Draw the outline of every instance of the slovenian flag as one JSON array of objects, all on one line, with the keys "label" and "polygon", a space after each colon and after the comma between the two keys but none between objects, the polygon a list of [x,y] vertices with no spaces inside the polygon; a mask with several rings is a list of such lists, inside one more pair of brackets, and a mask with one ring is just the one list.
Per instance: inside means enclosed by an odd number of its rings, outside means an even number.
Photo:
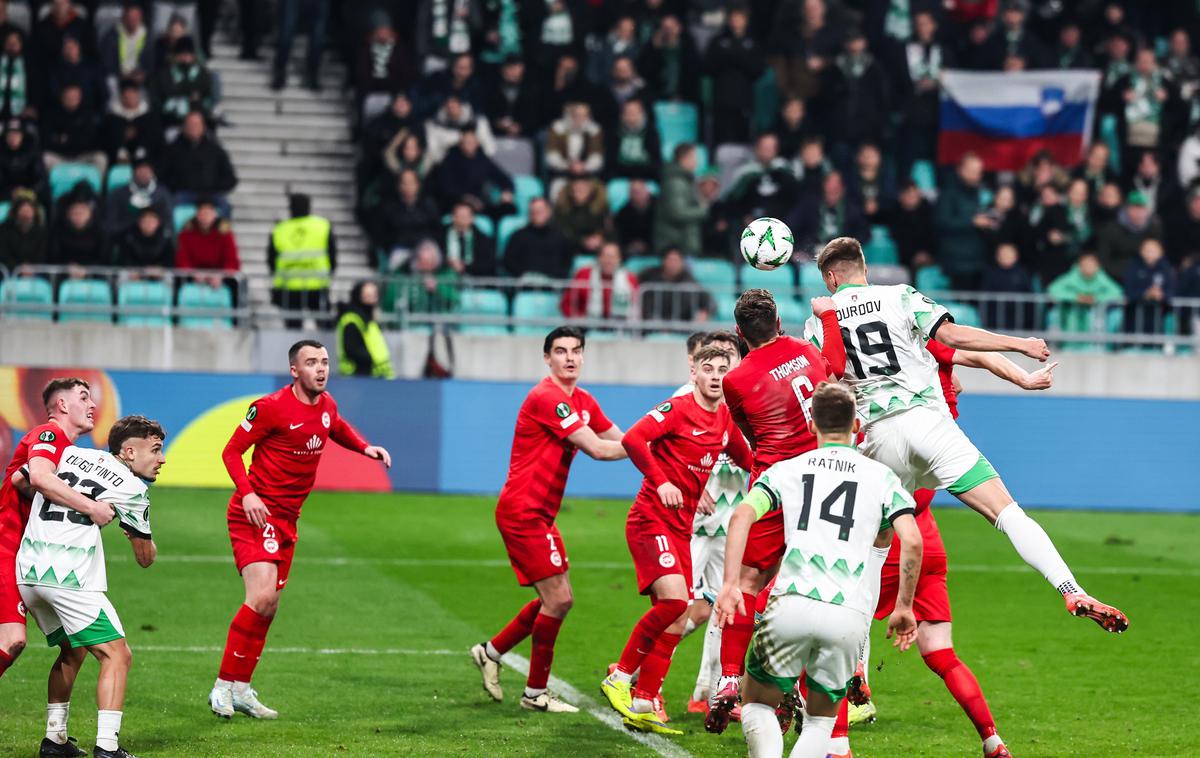
[{"label": "slovenian flag", "polygon": [[1100,72],[1077,70],[1045,70],[1028,72],[988,72],[944,71],[942,79],[938,160],[941,164],[955,163],[967,152],[978,153],[989,171],[1019,171],[1039,152],[1045,149],[1060,165],[1073,166],[1080,162],[1090,142],[1100,79]]}]

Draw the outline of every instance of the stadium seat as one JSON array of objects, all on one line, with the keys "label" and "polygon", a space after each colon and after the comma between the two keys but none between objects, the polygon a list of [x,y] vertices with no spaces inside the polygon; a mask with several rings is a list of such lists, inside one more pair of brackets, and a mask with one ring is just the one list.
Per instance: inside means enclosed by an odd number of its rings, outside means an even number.
[{"label": "stadium seat", "polygon": [[[51,321],[53,317],[52,307],[54,302],[52,285],[47,281],[39,277],[18,277],[5,279],[0,285],[0,302],[3,306],[2,315],[10,319]],[[44,308],[20,308],[19,305],[44,306]]]},{"label": "stadium seat", "polygon": [[1110,114],[1101,117],[1099,132],[1100,140],[1108,146],[1110,151],[1109,165],[1112,170],[1119,173],[1121,169],[1120,156],[1120,141],[1117,116]]},{"label": "stadium seat", "polygon": [[934,165],[931,161],[920,160],[913,163],[911,170],[911,178],[923,194],[929,196],[936,194],[937,190],[937,184],[936,171]]},{"label": "stadium seat", "polygon": [[899,263],[899,255],[897,247],[886,226],[873,226],[871,232],[871,238],[864,247],[864,254],[867,263],[873,265],[895,265]]},{"label": "stadium seat", "polygon": [[232,310],[232,297],[227,287],[223,286],[214,287],[194,282],[187,282],[179,288],[177,304],[180,311],[179,326],[185,328],[205,329],[217,327],[232,328],[231,318],[207,314],[186,315],[188,310]]},{"label": "stadium seat", "polygon": [[174,228],[177,234],[184,226],[184,225],[194,217],[196,212],[196,206],[189,204],[176,205],[173,211],[172,218]]},{"label": "stadium seat", "polygon": [[637,275],[648,269],[660,265],[660,259],[655,256],[635,256],[627,260],[624,265],[627,270]]},{"label": "stadium seat", "polygon": [[112,304],[112,293],[108,282],[95,279],[69,279],[60,283],[58,291],[58,306],[80,306],[79,310],[66,311],[60,310],[59,323],[81,321],[112,322],[112,315],[110,311]]},{"label": "stadium seat", "polygon": [[696,281],[713,291],[732,291],[736,286],[736,271],[732,263],[726,260],[712,259],[696,259],[691,262],[690,269]]},{"label": "stadium seat", "polygon": [[197,24],[197,11],[195,2],[173,2],[169,0],[158,0],[154,5],[152,17],[154,22],[153,35],[155,39],[162,36],[166,31],[172,16],[176,14],[180,15],[183,19],[189,32],[194,35],[198,33]]},{"label": "stadium seat", "polygon": [[519,292],[514,299],[512,316],[516,319],[542,319],[544,323],[530,324],[519,324],[515,326],[515,333],[519,335],[537,334],[542,335],[548,330],[547,321],[561,318],[560,299],[556,293],[546,292]]},{"label": "stadium seat", "polygon": [[737,300],[737,296],[731,293],[725,294],[714,294],[714,298],[717,312],[714,315],[717,321],[728,323],[733,322],[733,316]]},{"label": "stadium seat", "polygon": [[808,298],[818,297],[829,294],[823,277],[815,262],[809,262],[802,265],[799,272],[799,286],[803,297]]},{"label": "stadium seat", "polygon": [[[457,307],[458,313],[469,316],[479,316],[498,320],[508,318],[508,301],[503,292],[491,289],[468,289],[463,291]],[[466,334],[499,335],[509,334],[508,326],[502,323],[483,323],[479,324],[463,324],[458,331]]]},{"label": "stadium seat", "polygon": [[498,225],[496,242],[497,248],[497,256],[502,257],[504,253],[507,242],[514,232],[524,227],[528,222],[526,217],[522,215],[509,215],[501,218]]},{"label": "stadium seat", "polygon": [[[617,178],[609,181],[606,186],[606,194],[610,211],[615,214],[628,202],[630,191],[630,179]],[[647,180],[646,184],[651,194],[655,196],[659,195],[659,186],[657,182]]]},{"label": "stadium seat", "polygon": [[979,310],[974,306],[963,303],[955,302],[943,302],[942,305],[951,313],[956,323],[967,326],[980,327],[982,322],[980,317]]},{"label": "stadium seat", "polygon": [[777,83],[774,68],[768,65],[762,74],[753,85],[753,108],[751,122],[752,132],[757,134],[770,130],[775,123],[779,113],[781,104],[780,89]]},{"label": "stadium seat", "polygon": [[739,270],[739,278],[742,289],[760,288],[769,289],[778,297],[791,297],[795,286],[795,272],[793,266],[785,265],[773,271],[764,271],[744,263]]},{"label": "stadium seat", "polygon": [[804,323],[812,314],[811,309],[790,297],[777,295],[776,302],[778,316],[784,328],[790,334],[798,336],[802,333],[802,327]]},{"label": "stadium seat", "polygon": [[29,5],[25,3],[16,2],[8,3],[8,22],[22,30],[28,39],[32,31],[32,17]]},{"label": "stadium seat", "polygon": [[391,105],[393,98],[391,94],[386,92],[371,92],[364,98],[362,106],[362,123],[365,124],[372,119],[388,110]]},{"label": "stadium seat", "polygon": [[102,190],[102,178],[99,170],[91,164],[75,163],[61,163],[50,170],[49,176],[52,198],[56,200],[69,192],[81,181],[87,182],[98,194]]},{"label": "stadium seat", "polygon": [[128,164],[117,164],[108,169],[106,181],[106,192],[111,193],[116,189],[127,185],[130,183],[132,175],[132,167]]},{"label": "stadium seat", "polygon": [[510,175],[531,175],[535,173],[536,168],[534,147],[529,139],[517,137],[499,137],[495,139],[496,151],[492,158],[500,168]]},{"label": "stadium seat", "polygon": [[665,342],[679,344],[685,343],[687,335],[678,332],[658,331],[654,331],[644,335],[643,340],[650,342]]},{"label": "stadium seat", "polygon": [[911,280],[908,269],[906,267],[895,265],[873,265],[870,269],[869,274],[871,283],[881,285],[909,284]]},{"label": "stadium seat", "polygon": [[112,29],[119,23],[123,9],[123,4],[102,4],[95,9],[94,22],[95,34],[97,41],[102,40],[107,32]]},{"label": "stadium seat", "polygon": [[11,202],[0,202],[0,223],[3,223],[8,217],[11,211]]},{"label": "stadium seat", "polygon": [[698,141],[699,127],[698,111],[695,105],[688,103],[669,101],[654,102],[654,116],[664,155],[669,155],[676,145],[686,142],[694,143]]},{"label": "stadium seat", "polygon": [[514,183],[514,203],[521,215],[525,215],[527,211],[529,202],[536,197],[545,197],[544,185],[538,177],[530,175],[517,175],[513,177]]},{"label": "stadium seat", "polygon": [[917,270],[915,280],[915,288],[925,294],[932,292],[944,291],[950,289],[950,280],[939,266],[926,266]]},{"label": "stadium seat", "polygon": [[613,341],[623,339],[627,337],[626,333],[613,330],[601,329],[590,329],[586,331],[587,342],[598,342]]},{"label": "stadium seat", "polygon": [[591,266],[596,263],[597,257],[593,255],[577,255],[573,258],[571,272],[573,275],[586,266]]},{"label": "stadium seat", "polygon": [[714,157],[716,166],[719,173],[720,185],[723,192],[728,190],[737,171],[740,167],[753,160],[753,150],[749,145],[734,143],[727,143],[717,146]]},{"label": "stadium seat", "polygon": [[[156,280],[136,280],[123,282],[118,288],[117,301],[119,307],[118,316],[118,323],[127,326],[162,327],[171,325],[165,310],[171,305],[171,288],[167,283]],[[129,308],[137,308],[141,312],[129,313],[124,312]],[[151,307],[160,309],[159,313],[148,312]]]}]

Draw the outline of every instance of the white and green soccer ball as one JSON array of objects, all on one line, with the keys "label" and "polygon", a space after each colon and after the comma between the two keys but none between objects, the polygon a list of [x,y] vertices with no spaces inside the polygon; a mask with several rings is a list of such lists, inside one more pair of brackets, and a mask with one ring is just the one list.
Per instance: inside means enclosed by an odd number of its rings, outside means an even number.
[{"label": "white and green soccer ball", "polygon": [[761,217],[753,221],[743,230],[740,240],[740,250],[746,262],[760,270],[773,270],[787,263],[792,254],[794,241],[790,228],[781,220],[771,217]]}]

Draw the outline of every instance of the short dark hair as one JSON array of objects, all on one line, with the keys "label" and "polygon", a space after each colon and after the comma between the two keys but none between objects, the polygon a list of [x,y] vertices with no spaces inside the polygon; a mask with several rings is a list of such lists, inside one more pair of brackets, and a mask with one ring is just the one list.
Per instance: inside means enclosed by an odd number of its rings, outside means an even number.
[{"label": "short dark hair", "polygon": [[108,443],[110,453],[118,455],[125,442],[131,439],[144,439],[154,437],[165,440],[167,435],[160,423],[140,415],[129,415],[117,420],[109,430]]},{"label": "short dark hair", "polygon": [[749,342],[757,345],[767,342],[778,334],[778,315],[775,301],[772,294],[767,289],[749,289],[742,293],[737,302],[734,310],[735,320],[744,338]]},{"label": "short dark hair", "polygon": [[289,349],[288,354],[289,365],[294,365],[298,355],[301,350],[306,347],[310,347],[318,349],[324,349],[325,347],[321,342],[311,339],[306,339],[295,342]]},{"label": "short dark hair", "polygon": [[732,354],[728,351],[715,345],[707,345],[700,348],[696,353],[694,357],[694,363],[698,368],[703,362],[713,360],[719,358],[723,358],[728,362],[732,362]]},{"label": "short dark hair", "polygon": [[746,353],[745,348],[743,343],[734,332],[727,330],[715,330],[707,334],[703,341],[703,345],[707,346],[719,343],[727,343],[733,345],[739,356],[744,357]]},{"label": "short dark hair", "polygon": [[307,194],[299,193],[293,193],[288,197],[289,211],[293,217],[301,217],[308,216],[311,212],[311,198]]},{"label": "short dark hair", "polygon": [[689,357],[693,356],[699,348],[705,344],[710,333],[706,332],[694,332],[687,337],[686,344],[687,353]]},{"label": "short dark hair", "polygon": [[60,377],[51,379],[44,388],[42,394],[43,405],[49,412],[51,403],[58,393],[72,389],[81,386],[90,390],[90,386],[88,382],[81,378],[75,377]]},{"label": "short dark hair", "polygon": [[585,345],[585,337],[584,333],[580,328],[571,326],[560,326],[549,332],[545,338],[543,348],[544,354],[548,354],[552,351],[553,344],[557,339],[564,338],[575,338],[579,340],[581,350]]},{"label": "short dark hair", "polygon": [[695,145],[685,142],[675,146],[673,153],[673,161],[677,163],[687,154],[695,151]]},{"label": "short dark hair", "polygon": [[818,267],[822,274],[843,264],[850,264],[859,269],[865,268],[865,260],[862,247],[859,241],[852,237],[838,237],[828,242],[817,256],[816,260]]},{"label": "short dark hair", "polygon": [[816,428],[823,433],[848,433],[852,430],[856,411],[856,401],[854,391],[844,384],[829,382],[819,384],[813,396],[811,416]]}]

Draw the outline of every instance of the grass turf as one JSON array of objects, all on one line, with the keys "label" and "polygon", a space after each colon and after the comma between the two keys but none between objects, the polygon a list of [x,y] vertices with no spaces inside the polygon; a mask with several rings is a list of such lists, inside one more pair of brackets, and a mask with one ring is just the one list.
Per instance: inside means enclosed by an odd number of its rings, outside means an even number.
[{"label": "grass turf", "polygon": [[[487,700],[465,650],[502,626],[531,595],[516,585],[493,523],[490,498],[413,495],[317,494],[306,504],[297,559],[254,684],[265,702],[282,713],[277,722],[219,721],[205,705],[229,622],[243,595],[229,552],[224,516],[225,492],[162,488],[152,492],[160,563],[143,572],[118,533],[106,529],[110,592],[135,652],[121,742],[142,756],[384,755],[401,749],[414,755],[653,755],[651,751],[587,714],[552,716],[523,712],[516,703],[523,677],[505,670],[506,703]],[[1132,618],[1132,630],[1119,638],[1066,614],[1055,592],[1019,561],[1004,537],[961,508],[938,511],[950,558],[956,649],[984,686],[1002,734],[1017,757],[1117,754],[1171,756],[1200,754],[1200,734],[1182,727],[1192,720],[1181,680],[1200,665],[1186,622],[1196,616],[1193,585],[1200,574],[1200,543],[1195,516],[1061,512],[1037,513],[1086,588],[1123,608]],[[558,639],[555,674],[591,696],[647,602],[637,595],[623,535],[625,502],[572,500],[565,505],[559,522],[572,562],[576,604]],[[902,655],[885,646],[876,623],[871,675],[880,721],[851,732],[856,755],[977,756],[979,743],[969,723],[914,649]],[[0,682],[0,756],[34,755],[43,730],[45,675],[53,657],[31,619],[29,649]],[[745,744],[736,724],[720,737],[704,734],[700,716],[681,713],[694,681],[701,640],[696,634],[679,649],[665,689],[674,722],[688,733],[671,741],[694,756],[742,754]],[[75,690],[71,732],[90,750],[96,725],[93,694],[97,665],[88,660]],[[528,641],[514,651],[528,656]]]}]

